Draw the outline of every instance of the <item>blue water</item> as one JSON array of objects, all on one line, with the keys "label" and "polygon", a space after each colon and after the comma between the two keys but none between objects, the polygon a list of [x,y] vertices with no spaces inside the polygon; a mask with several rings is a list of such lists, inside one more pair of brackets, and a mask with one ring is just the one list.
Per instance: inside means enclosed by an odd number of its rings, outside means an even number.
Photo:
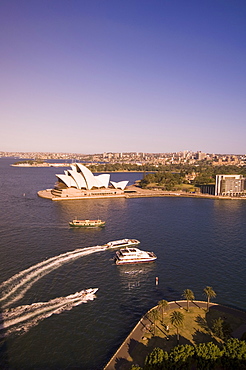
[{"label": "blue water", "polygon": [[[16,321],[5,334],[0,351],[0,367],[11,369],[70,369],[101,370],[142,315],[161,299],[172,300],[181,298],[184,288],[192,289],[197,299],[204,299],[203,290],[208,284],[218,293],[214,301],[246,310],[245,276],[246,202],[242,200],[218,200],[185,198],[107,199],[55,202],[39,198],[36,191],[54,187],[55,174],[64,172],[62,168],[18,168],[9,166],[16,160],[2,158],[0,162],[0,283],[28,268],[56,256],[58,265],[42,272],[43,267],[35,267],[36,280],[27,272],[22,287],[12,294],[16,301],[2,301],[2,316],[6,315],[5,302],[17,312]],[[60,256],[77,249],[104,244],[109,241],[123,238],[136,238],[140,240],[142,249],[154,251],[159,259],[153,264],[129,266],[116,266],[113,261],[114,251],[97,252],[81,256],[64,262]],[[63,297],[91,287],[99,287],[95,299],[76,306],[67,306],[48,317],[42,303],[36,314],[34,322],[29,318],[20,325],[18,321],[19,306],[26,305],[28,310],[34,302],[51,302],[57,297],[63,305]],[[75,217],[82,218],[100,218],[107,221],[104,229],[73,230],[68,227],[68,222]],[[115,181],[128,179],[132,183],[143,176],[139,173],[113,173],[110,178]],[[17,277],[9,288],[14,289],[22,279]],[[155,276],[159,276],[159,286],[155,285]]]}]

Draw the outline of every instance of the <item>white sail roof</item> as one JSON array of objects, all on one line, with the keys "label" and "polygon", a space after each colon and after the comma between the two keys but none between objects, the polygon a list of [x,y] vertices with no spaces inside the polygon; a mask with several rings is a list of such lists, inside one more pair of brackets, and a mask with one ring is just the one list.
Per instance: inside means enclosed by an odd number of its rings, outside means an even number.
[{"label": "white sail roof", "polygon": [[94,176],[90,170],[88,168],[81,164],[76,164],[77,167],[81,172],[85,180],[86,184],[86,189],[90,190],[91,189],[95,186],[98,187],[95,180],[94,181]]},{"label": "white sail roof", "polygon": [[109,174],[101,174],[93,177],[95,178],[95,179],[99,181],[100,181],[102,187],[108,188],[109,184],[110,176]]},{"label": "white sail roof", "polygon": [[68,172],[73,178],[77,185],[77,188],[80,189],[86,188],[86,183],[84,177],[80,174],[82,173],[79,173],[75,170],[68,170]]},{"label": "white sail roof", "polygon": [[71,170],[66,170],[63,175],[56,175],[58,179],[64,183],[68,187],[74,187],[78,189],[85,189],[90,190],[94,187],[97,188],[101,188],[103,187],[108,188],[110,182],[114,188],[118,188],[124,190],[129,181],[114,182],[110,180],[110,174],[102,174],[94,176],[94,174],[85,166],[79,163],[75,164],[71,165]]},{"label": "white sail roof", "polygon": [[77,188],[77,184],[76,183],[72,177],[66,174],[62,174],[60,175],[56,175],[58,179],[59,179],[68,187],[73,187]]},{"label": "white sail roof", "polygon": [[127,185],[129,181],[124,181],[116,182],[110,181],[110,182],[113,186],[114,188],[118,188],[124,190]]}]

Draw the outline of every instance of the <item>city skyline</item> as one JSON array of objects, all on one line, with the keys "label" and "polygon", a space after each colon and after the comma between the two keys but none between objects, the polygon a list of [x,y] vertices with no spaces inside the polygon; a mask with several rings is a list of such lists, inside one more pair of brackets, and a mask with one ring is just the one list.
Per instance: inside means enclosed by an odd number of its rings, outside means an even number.
[{"label": "city skyline", "polygon": [[195,152],[244,154],[245,150],[244,138],[246,133],[245,117],[246,109],[245,72],[246,50],[246,5],[244,1],[171,1],[99,1],[55,0],[51,1],[3,0],[0,6],[2,65],[0,72],[1,82],[1,108],[0,112],[1,132],[1,151],[18,152],[63,152],[90,154],[108,152],[131,152],[168,153],[182,151],[187,148]]}]

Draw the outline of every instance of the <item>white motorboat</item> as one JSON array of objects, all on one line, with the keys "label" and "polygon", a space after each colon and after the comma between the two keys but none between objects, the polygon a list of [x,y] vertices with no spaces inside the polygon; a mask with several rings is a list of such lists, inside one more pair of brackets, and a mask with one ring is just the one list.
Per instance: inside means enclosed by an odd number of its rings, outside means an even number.
[{"label": "white motorboat", "polygon": [[70,295],[65,298],[67,298],[71,299],[72,297],[72,299],[82,297],[84,297],[88,295],[92,295],[96,293],[98,290],[98,288],[87,288],[89,289],[82,290],[73,294]]},{"label": "white motorboat", "polygon": [[98,290],[98,288],[88,288],[90,289],[86,289],[85,292],[87,294],[95,294]]},{"label": "white motorboat", "polygon": [[141,242],[136,239],[120,239],[122,240],[118,240],[109,242],[106,244],[104,245],[108,248],[112,248],[127,247],[134,246],[140,244],[140,243]]},{"label": "white motorboat", "polygon": [[126,247],[126,248],[118,250],[116,253],[115,263],[118,265],[129,264],[138,263],[142,263],[151,262],[157,259],[156,255],[152,252],[143,251],[137,248],[132,248]]}]

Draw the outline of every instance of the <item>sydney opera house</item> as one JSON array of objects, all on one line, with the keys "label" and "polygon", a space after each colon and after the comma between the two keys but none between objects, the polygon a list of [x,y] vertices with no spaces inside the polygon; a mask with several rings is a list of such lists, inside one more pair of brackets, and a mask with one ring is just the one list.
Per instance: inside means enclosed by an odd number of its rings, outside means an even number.
[{"label": "sydney opera house", "polygon": [[42,191],[38,192],[38,195],[42,197],[47,198],[54,200],[87,198],[88,197],[103,197],[120,196],[124,196],[124,191],[129,181],[122,181],[118,182],[110,181],[110,174],[105,174],[95,175],[85,166],[79,163],[71,165],[71,170],[65,170],[64,174],[56,175],[57,179],[54,189],[49,189]]}]

